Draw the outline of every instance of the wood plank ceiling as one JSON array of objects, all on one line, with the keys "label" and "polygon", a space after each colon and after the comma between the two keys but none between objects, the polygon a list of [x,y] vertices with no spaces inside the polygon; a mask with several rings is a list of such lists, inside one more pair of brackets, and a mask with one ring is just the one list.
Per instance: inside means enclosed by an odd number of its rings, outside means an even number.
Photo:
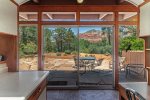
[{"label": "wood plank ceiling", "polygon": [[[121,4],[125,5],[129,5],[132,4],[136,6],[138,6],[144,2],[149,0],[83,0],[83,3],[80,5],[123,5]],[[52,0],[11,0],[19,4],[20,5],[25,4],[23,3],[30,5],[36,5],[34,4],[43,5],[79,5],[77,2],[77,0],[54,0],[56,1]]]},{"label": "wood plank ceiling", "polygon": [[125,1],[127,0],[83,0],[85,1],[81,4],[78,4],[77,1],[78,0],[31,0],[26,3],[24,4],[27,5],[36,5],[34,4],[40,5],[123,5],[121,4],[126,5],[132,5],[128,2]]}]

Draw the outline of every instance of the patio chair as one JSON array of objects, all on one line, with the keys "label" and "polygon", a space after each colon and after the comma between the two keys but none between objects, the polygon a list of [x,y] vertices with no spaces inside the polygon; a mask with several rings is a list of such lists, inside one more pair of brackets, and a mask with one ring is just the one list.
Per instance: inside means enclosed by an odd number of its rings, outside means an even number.
[{"label": "patio chair", "polygon": [[[125,62],[126,58],[124,57],[119,57],[118,61],[119,59],[119,70],[120,72],[123,68],[125,72]],[[113,64],[111,60],[109,63],[109,68],[112,69]]]},{"label": "patio chair", "polygon": [[[78,66],[78,60],[75,56],[74,58],[74,61],[75,65],[73,67],[77,68]],[[79,60],[79,69],[82,67],[84,67],[84,62],[81,60]]]},{"label": "patio chair", "polygon": [[134,90],[129,88],[126,88],[126,95],[128,99],[129,100],[147,100],[145,99],[138,93]]},{"label": "patio chair", "polygon": [[95,60],[96,62],[96,60],[95,55],[90,55],[90,57],[94,57],[95,59],[93,60],[89,60],[85,61],[87,60],[84,61],[85,67],[89,68],[89,70],[93,70],[96,66]]},{"label": "patio chair", "polygon": [[[139,76],[137,77],[141,76],[145,76],[143,77],[146,78],[146,73],[145,66],[142,64],[127,64],[126,69],[126,78],[128,75],[135,74]],[[132,72],[132,73],[131,74],[131,72]]]},{"label": "patio chair", "polygon": [[97,61],[97,66],[100,66],[101,65],[103,60],[105,59],[103,58],[99,59]]},{"label": "patio chair", "polygon": [[101,67],[102,67],[102,63],[104,59],[105,58],[100,58],[102,59],[99,59],[95,61],[95,65],[94,70],[99,72]]},{"label": "patio chair", "polygon": [[91,61],[86,61],[85,64],[85,66],[89,68],[91,70],[93,70],[94,69],[96,64],[95,65],[95,60],[89,60]]},{"label": "patio chair", "polygon": [[126,58],[124,57],[119,57],[119,70],[121,71],[123,68],[125,72],[125,66]]},{"label": "patio chair", "polygon": [[96,72],[100,73],[101,69],[100,71],[100,67],[102,67],[102,63],[104,59],[103,58],[96,60],[96,59],[90,62],[90,64],[88,66],[90,70]]}]

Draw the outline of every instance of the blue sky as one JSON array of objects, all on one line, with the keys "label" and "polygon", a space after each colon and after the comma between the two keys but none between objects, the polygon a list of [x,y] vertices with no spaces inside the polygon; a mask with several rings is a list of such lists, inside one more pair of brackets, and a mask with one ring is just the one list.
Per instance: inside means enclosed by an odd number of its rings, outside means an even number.
[{"label": "blue sky", "polygon": [[[83,27],[85,26],[81,27],[83,26],[79,27],[79,33],[84,33],[88,31],[93,29],[97,30],[101,30],[101,27],[99,26],[87,26]],[[78,28],[77,27],[73,27],[71,28],[72,30],[75,34],[78,33]],[[48,28],[54,30],[56,28],[52,27],[53,28],[50,27]]]},{"label": "blue sky", "polygon": [[[87,26],[89,27],[79,27],[79,33],[84,33],[88,31],[93,29],[97,30],[101,30],[101,27]],[[78,31],[77,27],[73,27],[72,30],[74,33],[77,33]]]}]

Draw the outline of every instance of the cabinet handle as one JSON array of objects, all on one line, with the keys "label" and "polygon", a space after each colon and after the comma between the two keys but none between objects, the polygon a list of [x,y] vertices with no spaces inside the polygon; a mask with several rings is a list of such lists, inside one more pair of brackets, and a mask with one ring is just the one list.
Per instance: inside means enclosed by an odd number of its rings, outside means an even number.
[{"label": "cabinet handle", "polygon": [[40,88],[39,87],[38,93],[40,93],[42,89]]}]

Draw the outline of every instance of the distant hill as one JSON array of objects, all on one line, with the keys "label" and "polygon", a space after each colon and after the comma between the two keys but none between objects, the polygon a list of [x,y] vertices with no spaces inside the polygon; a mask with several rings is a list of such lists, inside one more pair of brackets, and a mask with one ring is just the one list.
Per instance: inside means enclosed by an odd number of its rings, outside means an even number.
[{"label": "distant hill", "polygon": [[91,29],[93,30],[90,30],[84,33],[80,33],[79,36],[80,39],[84,39],[89,41],[90,42],[95,43],[101,41],[102,39],[107,37],[107,34],[106,34],[99,30]]},{"label": "distant hill", "polygon": [[84,33],[88,33],[99,32],[97,31],[101,32],[98,30],[93,29],[91,30],[90,30]]}]

